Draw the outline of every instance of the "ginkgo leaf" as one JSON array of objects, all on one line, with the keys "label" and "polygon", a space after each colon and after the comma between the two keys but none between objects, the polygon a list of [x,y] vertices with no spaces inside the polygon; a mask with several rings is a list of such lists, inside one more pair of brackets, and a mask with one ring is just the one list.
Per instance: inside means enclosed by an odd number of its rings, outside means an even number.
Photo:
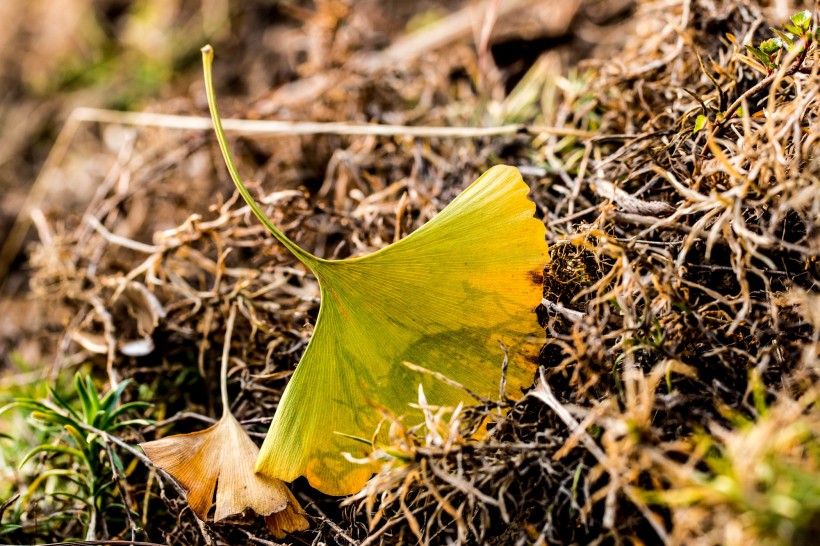
[{"label": "ginkgo leaf", "polygon": [[203,48],[208,99],[220,146],[233,181],[260,221],[318,277],[321,293],[321,305],[313,336],[284,392],[257,461],[257,473],[290,481],[305,475],[313,487],[329,494],[340,495],[358,492],[376,468],[349,462],[342,453],[361,459],[368,449],[354,438],[371,438],[380,418],[373,405],[383,406],[397,415],[413,416],[412,404],[420,383],[431,404],[456,406],[459,402],[476,403],[463,390],[403,365],[405,361],[443,375],[482,397],[497,398],[502,377],[502,363],[507,355],[506,392],[513,399],[532,384],[537,357],[545,335],[533,313],[542,296],[542,273],[548,258],[544,224],[533,216],[536,207],[527,197],[529,189],[516,168],[498,165],[485,173],[432,220],[407,237],[366,257],[335,261],[320,259],[301,249],[273,225],[250,196],[231,158],[216,106],[211,79],[212,49]]},{"label": "ginkgo leaf", "polygon": [[[301,514],[301,508],[286,485],[280,480],[254,473],[254,465],[259,449],[231,413],[227,413],[218,423],[203,431],[173,436],[141,444],[142,449],[155,465],[174,477],[187,491],[187,500],[193,512],[202,520],[207,520],[209,510],[215,504],[214,522],[216,522],[249,509],[260,515],[265,516],[271,532],[280,539],[287,533],[308,528],[308,522]],[[217,498],[214,503],[214,490]]]},{"label": "ginkgo leaf", "polygon": [[197,517],[205,521],[211,508],[215,505],[214,522],[250,510],[264,517],[269,529],[277,538],[283,538],[287,533],[307,529],[309,525],[298,502],[282,480],[254,473],[254,465],[259,449],[230,411],[227,399],[227,365],[231,332],[237,307],[232,307],[228,322],[221,372],[221,386],[223,402],[223,416],[216,424],[202,431],[171,436],[139,445],[155,466],[172,476],[186,491],[186,497],[190,507]]}]

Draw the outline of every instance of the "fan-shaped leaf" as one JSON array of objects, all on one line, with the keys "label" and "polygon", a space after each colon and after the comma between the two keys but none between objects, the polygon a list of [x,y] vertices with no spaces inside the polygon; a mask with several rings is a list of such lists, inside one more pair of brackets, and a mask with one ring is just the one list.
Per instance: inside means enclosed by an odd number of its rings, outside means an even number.
[{"label": "fan-shaped leaf", "polygon": [[312,338],[280,402],[255,468],[262,474],[290,481],[304,475],[315,488],[330,494],[348,494],[360,490],[375,468],[351,463],[342,456],[343,451],[361,459],[367,448],[354,438],[371,438],[380,418],[373,405],[385,407],[398,415],[408,414],[420,383],[431,404],[456,406],[460,402],[476,403],[464,391],[402,365],[406,361],[447,376],[480,396],[497,398],[506,348],[508,358],[507,391],[514,399],[531,385],[537,357],[544,335],[533,312],[541,299],[543,268],[548,259],[544,224],[533,217],[535,205],[527,199],[528,188],[515,167],[497,166],[485,173],[431,221],[407,237],[369,256],[339,261],[322,260],[306,252],[281,233],[260,210],[242,182],[230,156],[214,98],[210,72],[212,49],[203,49],[209,103],[223,155],[234,182],[248,204],[270,231],[316,274],[321,288],[321,307]]},{"label": "fan-shaped leaf", "polygon": [[298,502],[282,481],[254,473],[254,465],[259,449],[230,411],[227,393],[227,374],[232,330],[237,308],[233,305],[229,315],[223,351],[220,376],[223,416],[216,424],[203,431],[172,436],[140,445],[153,464],[173,477],[186,491],[186,498],[193,512],[202,520],[206,520],[211,507],[215,505],[214,521],[219,521],[249,509],[265,518],[271,532],[280,539],[290,532],[307,529],[309,525]]},{"label": "fan-shaped leaf", "polygon": [[193,512],[202,520],[206,520],[211,507],[215,504],[214,522],[250,509],[263,516],[277,515],[270,530],[280,539],[286,533],[307,528],[307,521],[301,514],[301,508],[285,484],[279,480],[255,474],[253,466],[259,450],[232,414],[227,412],[218,423],[205,430],[188,434],[177,435],[141,444],[142,449],[155,465],[174,477],[187,490],[187,500]]}]

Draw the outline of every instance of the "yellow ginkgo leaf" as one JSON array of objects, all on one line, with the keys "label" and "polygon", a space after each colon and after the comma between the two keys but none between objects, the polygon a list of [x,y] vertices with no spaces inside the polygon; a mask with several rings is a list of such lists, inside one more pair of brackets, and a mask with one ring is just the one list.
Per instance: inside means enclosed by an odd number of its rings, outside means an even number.
[{"label": "yellow ginkgo leaf", "polygon": [[515,167],[496,166],[485,173],[432,220],[402,240],[365,257],[336,261],[317,258],[297,246],[270,222],[247,191],[230,156],[216,106],[211,79],[212,49],[203,49],[209,103],[222,152],[232,178],[249,206],[266,227],[318,277],[321,291],[321,307],[312,338],[284,393],[257,461],[257,473],[290,481],[304,475],[315,488],[333,495],[349,494],[360,490],[375,468],[350,462],[341,453],[363,458],[367,448],[354,438],[371,438],[380,420],[374,405],[383,406],[398,415],[412,414],[411,404],[420,383],[431,404],[446,405],[475,402],[462,390],[403,365],[405,361],[446,376],[482,397],[497,398],[506,348],[509,363],[507,371],[507,392],[513,399],[532,383],[537,358],[544,336],[533,311],[541,300],[543,270],[548,258],[544,224],[533,217],[535,206],[527,197],[529,189]]},{"label": "yellow ginkgo leaf", "polygon": [[282,480],[254,473],[254,465],[259,449],[229,410],[226,384],[228,348],[236,308],[232,307],[229,317],[221,372],[223,404],[223,416],[216,424],[205,430],[187,434],[176,435],[139,445],[155,466],[172,476],[187,492],[187,500],[192,511],[202,520],[206,520],[211,507],[215,505],[214,522],[250,510],[264,517],[270,531],[278,538],[283,538],[287,533],[307,529],[309,525],[298,502]]}]

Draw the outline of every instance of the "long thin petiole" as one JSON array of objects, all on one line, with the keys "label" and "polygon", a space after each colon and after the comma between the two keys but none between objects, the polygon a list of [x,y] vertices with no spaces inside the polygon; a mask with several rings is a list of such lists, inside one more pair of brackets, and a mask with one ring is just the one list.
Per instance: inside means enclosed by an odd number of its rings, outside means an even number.
[{"label": "long thin petiole", "polygon": [[303,263],[315,271],[315,266],[322,260],[302,249],[287,237],[278,229],[261,209],[253,198],[243,182],[240,176],[230,153],[216,102],[212,73],[213,49],[209,44],[201,49],[203,60],[203,64],[206,92],[211,116],[218,141],[224,160],[233,181],[243,198],[256,216],[269,231]]},{"label": "long thin petiole", "polygon": [[222,417],[225,417],[230,411],[230,405],[228,397],[227,384],[227,377],[230,348],[232,333],[234,326],[237,308],[237,304],[232,304],[230,310],[225,332],[225,338],[222,355],[220,374],[220,386],[223,410]]}]

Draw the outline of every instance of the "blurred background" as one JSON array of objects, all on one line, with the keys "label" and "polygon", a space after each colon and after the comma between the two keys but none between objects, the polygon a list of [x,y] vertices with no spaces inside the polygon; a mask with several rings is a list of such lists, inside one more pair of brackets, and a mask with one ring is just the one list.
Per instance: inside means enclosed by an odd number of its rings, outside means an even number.
[{"label": "blurred background", "polygon": [[[123,140],[121,127],[84,123],[76,135],[66,135],[66,146],[53,146],[70,113],[78,107],[207,115],[198,49],[211,42],[216,48],[215,79],[225,115],[263,119],[421,124],[493,125],[530,119],[541,110],[539,100],[548,75],[563,75],[597,45],[617,38],[616,31],[634,8],[631,0],[538,2],[483,0],[479,1],[319,0],[312,2],[257,0],[238,2],[217,0],[3,0],[0,15],[8,30],[0,36],[0,204],[0,283],[0,304],[6,311],[0,323],[0,354],[7,363],[11,350],[21,351],[27,361],[37,361],[43,354],[25,333],[43,329],[37,313],[29,313],[27,245],[39,236],[29,227],[32,208],[63,223],[85,210]],[[287,164],[296,169],[294,185],[324,178],[335,149],[325,140],[313,139],[309,155],[292,149]],[[199,190],[189,186],[183,209],[212,193],[207,184]],[[511,101],[509,94],[529,71],[532,79]],[[36,188],[34,184],[51,150],[53,162]],[[182,219],[172,214],[154,219],[169,226]]]}]

